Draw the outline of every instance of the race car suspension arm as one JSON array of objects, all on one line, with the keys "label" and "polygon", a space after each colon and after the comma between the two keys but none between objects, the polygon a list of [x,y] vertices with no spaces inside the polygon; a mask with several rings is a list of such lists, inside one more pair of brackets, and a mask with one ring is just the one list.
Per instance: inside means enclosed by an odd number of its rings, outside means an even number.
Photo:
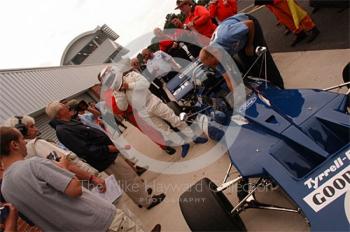
[{"label": "race car suspension arm", "polygon": [[264,209],[269,210],[281,211],[288,212],[298,213],[301,211],[298,209],[293,209],[287,208],[271,205],[264,204],[256,201],[252,204],[248,204],[248,207],[246,208]]},{"label": "race car suspension arm", "polygon": [[296,213],[300,213],[302,211],[298,208],[299,209],[292,209],[273,205],[265,204],[258,202],[253,195],[255,192],[260,186],[265,184],[263,178],[260,178],[251,191],[232,209],[231,213],[239,212],[250,208],[259,209],[272,210],[279,211]]},{"label": "race car suspension arm", "polygon": [[232,185],[233,185],[239,182],[239,181],[243,179],[241,176],[238,176],[238,177],[233,180],[232,180],[228,182],[224,183],[216,188],[216,192],[220,192],[223,191]]},{"label": "race car suspension arm", "polygon": [[[348,82],[338,85],[323,89],[323,91],[326,91],[334,89],[341,88],[345,86],[350,85],[350,82]],[[347,96],[349,93],[350,92],[347,92]]]},{"label": "race car suspension arm", "polygon": [[243,177],[239,176],[233,180],[232,180],[228,182],[226,182],[229,176],[230,176],[230,172],[232,168],[232,164],[231,162],[227,170],[222,184],[216,188],[216,192],[220,192],[225,190],[232,185],[236,184],[237,183],[241,180],[243,179],[241,178]]},{"label": "race car suspension arm", "polygon": [[259,187],[263,179],[264,178],[260,178],[252,190],[231,210],[231,214],[236,212],[239,208],[245,204],[248,198],[252,196]]},{"label": "race car suspension arm", "polygon": [[225,175],[223,182],[223,184],[227,181],[228,177],[229,177],[232,166],[232,163],[230,163],[229,167]]},{"label": "race car suspension arm", "polygon": [[198,111],[191,114],[187,115],[187,118],[189,118],[199,114],[200,113],[212,107],[213,106],[206,106],[206,107]]}]

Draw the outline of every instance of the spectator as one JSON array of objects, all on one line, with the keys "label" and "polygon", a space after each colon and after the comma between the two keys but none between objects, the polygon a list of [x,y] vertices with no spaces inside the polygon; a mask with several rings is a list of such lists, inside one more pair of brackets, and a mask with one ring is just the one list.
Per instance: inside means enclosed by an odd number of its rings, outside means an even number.
[{"label": "spectator", "polygon": [[[250,15],[246,14],[238,14],[223,21],[218,27],[213,37],[209,46],[202,49],[199,57],[202,63],[217,69],[224,77],[229,88],[233,91],[233,87],[228,75],[220,63],[218,58],[223,57],[223,49],[232,56],[237,54],[242,63],[241,64],[241,70],[244,74],[253,65],[258,56],[254,52],[257,46],[267,46],[261,29],[258,21]],[[284,88],[283,80],[278,69],[275,64],[271,55],[267,49],[266,55],[267,69],[267,79],[273,84],[281,88]],[[248,74],[259,78],[262,71],[258,65],[254,65]]]},{"label": "spectator", "polygon": [[263,5],[265,4],[268,9],[275,15],[279,22],[287,27],[291,31],[295,34],[295,38],[291,45],[294,46],[298,43],[305,39],[307,36],[306,31],[311,33],[307,41],[309,43],[313,41],[319,34],[320,32],[311,18],[305,10],[294,0],[255,0],[255,5]]},{"label": "spectator", "polygon": [[79,120],[78,113],[79,113],[78,110],[78,105],[79,101],[76,99],[70,99],[72,100],[67,100],[61,101],[61,103],[65,104],[69,109],[72,115],[72,118],[76,120]]},{"label": "spectator", "polygon": [[[94,195],[89,191],[82,187],[80,183],[73,173],[59,167],[49,160],[35,157],[25,160],[26,152],[26,146],[23,136],[16,128],[0,127],[0,138],[1,144],[0,155],[5,169],[2,187],[1,188],[5,200],[15,205],[17,209],[25,214],[37,225],[45,231],[124,231],[126,230],[141,231],[143,230],[120,210],[115,208],[112,204]],[[161,227],[157,225],[158,232]]]},{"label": "spectator", "polygon": [[[8,217],[3,221],[0,221],[0,231],[10,232],[17,231],[26,231],[37,232],[41,232],[41,230],[36,226],[29,219],[19,212],[17,210],[12,204],[6,202],[0,190],[0,205],[3,207],[8,207],[9,211]],[[1,167],[0,178],[0,188],[1,190],[1,186],[3,177],[3,167]]]},{"label": "spectator", "polygon": [[[96,103],[92,101],[88,103],[89,106],[98,111],[100,110],[96,108]],[[101,112],[100,111],[100,113],[101,113]]]},{"label": "spectator", "polygon": [[81,100],[78,104],[77,108],[78,112],[78,117],[82,123],[88,126],[96,128],[101,130],[104,131],[104,127],[103,123],[100,118],[101,114],[101,112],[95,108],[95,109],[90,106],[83,100]]},{"label": "spectator", "polygon": [[[72,165],[69,165],[69,170],[76,173],[76,170],[80,169],[89,173],[90,175],[85,179],[90,179],[91,174],[92,175],[96,176],[100,173],[98,171],[86,163],[80,160],[75,154],[70,151],[65,150],[59,147],[55,144],[47,141],[38,137],[39,135],[39,131],[35,124],[35,119],[29,116],[25,115],[23,116],[19,116],[11,117],[5,121],[3,125],[9,127],[17,128],[21,133],[26,141],[27,154],[26,159],[31,157],[38,156],[43,158],[47,158],[54,151],[58,153],[59,158],[64,158],[71,161]],[[97,185],[102,183],[103,179],[91,177],[91,180]],[[81,174],[86,177],[87,175]]]},{"label": "spectator", "polygon": [[185,17],[183,28],[187,28],[193,31],[195,31],[209,38],[211,38],[212,35],[216,28],[216,26],[212,21],[209,12],[205,7],[197,5],[196,7],[195,3],[191,0],[178,0],[176,1],[177,7],[174,9],[180,9],[183,14],[184,14],[186,18]]},{"label": "spectator", "polygon": [[[0,231],[8,232],[27,231],[35,232],[39,232],[43,231],[41,230],[36,226],[29,219],[19,212],[17,210],[12,204],[6,202],[6,201],[3,197],[0,190],[0,205],[0,206],[5,207],[7,207],[9,211],[8,212],[7,217],[3,216],[3,217],[0,221]],[[1,190],[1,184],[3,176],[3,168],[1,168],[0,183],[0,188]],[[3,212],[0,213],[3,214]]]},{"label": "spectator", "polygon": [[[102,131],[105,132],[104,128],[104,124],[100,118],[101,114],[100,111],[91,107],[83,100],[81,100],[78,104],[78,116],[81,122],[86,125],[92,127],[93,127]],[[134,163],[127,159],[124,160],[133,168],[136,173],[140,176],[145,172],[148,170],[146,169],[138,166]]]},{"label": "spectator", "polygon": [[217,22],[220,23],[227,18],[236,14],[237,12],[237,0],[210,0],[208,8],[211,18],[216,19]]},{"label": "spectator", "polygon": [[[175,145],[182,145],[182,157],[186,156],[190,147],[183,138],[176,134],[172,133],[169,126],[165,121],[169,122],[173,127],[179,129],[181,133],[185,136],[187,140],[192,140],[196,143],[203,143],[207,142],[207,138],[196,137],[186,123],[180,120],[178,116],[175,115],[174,111],[165,104],[157,97],[149,92],[147,88],[147,82],[142,75],[134,71],[130,71],[123,75],[122,79],[118,81],[119,85],[116,85],[114,95],[116,100],[117,106],[120,110],[126,110],[129,106],[134,107],[138,114],[139,115],[134,115],[147,123],[144,123],[150,125],[150,121],[156,128],[161,130]],[[140,101],[140,99],[145,99],[145,101]]]},{"label": "spectator", "polygon": [[108,136],[103,132],[97,129],[89,127],[77,121],[71,120],[71,115],[68,108],[64,105],[56,101],[47,104],[46,113],[55,123],[56,134],[61,143],[69,149],[88,162],[88,163],[99,171],[104,171],[110,175],[114,175],[119,182],[121,187],[130,198],[137,204],[151,209],[165,199],[165,194],[154,195],[153,197],[148,196],[144,182],[142,180],[124,159],[117,159],[119,152],[118,150]]}]

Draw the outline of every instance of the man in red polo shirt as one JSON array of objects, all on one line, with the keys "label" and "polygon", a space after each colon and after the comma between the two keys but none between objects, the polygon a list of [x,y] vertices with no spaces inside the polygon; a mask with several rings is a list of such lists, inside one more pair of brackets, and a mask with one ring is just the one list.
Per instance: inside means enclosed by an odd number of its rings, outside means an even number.
[{"label": "man in red polo shirt", "polygon": [[209,38],[211,38],[212,35],[216,28],[216,26],[212,21],[209,12],[205,7],[197,5],[194,4],[192,0],[177,0],[176,5],[177,3],[177,7],[174,9],[180,9],[181,11],[186,17],[184,21],[184,28],[187,28],[193,31],[195,31]]},{"label": "man in red polo shirt", "polygon": [[217,19],[215,20],[219,23],[226,19],[227,18],[236,14],[237,12],[237,1],[235,0],[211,0],[209,3],[208,9],[211,17]]}]

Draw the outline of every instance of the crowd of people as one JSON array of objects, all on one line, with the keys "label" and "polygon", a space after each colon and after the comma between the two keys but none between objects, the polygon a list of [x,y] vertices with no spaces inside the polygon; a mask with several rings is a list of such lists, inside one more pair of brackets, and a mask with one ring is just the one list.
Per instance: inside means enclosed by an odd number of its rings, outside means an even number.
[{"label": "crowd of people", "polygon": [[[137,206],[150,210],[165,199],[165,193],[155,193],[140,176],[147,169],[136,165],[133,161],[123,156],[121,151],[130,149],[130,145],[116,147],[101,117],[108,108],[118,124],[123,126],[123,120],[127,121],[147,136],[169,155],[175,155],[177,147],[181,148],[181,157],[186,157],[192,144],[202,144],[208,142],[208,135],[202,132],[195,131],[184,121],[168,105],[173,99],[164,86],[185,67],[181,60],[190,62],[196,60],[213,69],[224,79],[229,90],[234,91],[235,86],[220,61],[225,54],[238,57],[240,61],[239,66],[242,73],[249,71],[249,75],[258,76],[262,70],[251,67],[258,56],[254,53],[258,46],[266,46],[267,79],[274,85],[284,89],[284,83],[269,51],[258,20],[249,14],[238,13],[237,0],[212,0],[205,6],[197,5],[191,0],[176,0],[176,9],[181,11],[183,18],[176,16],[167,19],[175,29],[172,35],[159,28],[153,29],[159,50],[152,50],[152,46],[143,49],[138,56],[130,59],[130,68],[118,74],[112,65],[108,65],[96,75],[101,84],[105,84],[109,78],[113,78],[113,86],[103,94],[101,101],[95,104],[74,99],[49,102],[45,110],[50,120],[50,125],[56,132],[58,144],[41,139],[34,118],[27,115],[14,116],[5,121],[0,128],[1,192],[1,200],[8,213],[7,218],[1,222],[4,231],[19,231],[17,220],[36,231],[143,231],[142,227],[121,210],[111,203],[96,196],[89,191],[90,184],[98,187],[100,192],[106,192],[106,185],[101,173],[114,176],[125,193]],[[317,37],[320,32],[305,11],[294,1],[281,0],[261,1],[256,0],[257,5],[265,4],[281,23],[296,35],[293,47],[307,36],[310,31],[309,43]],[[181,39],[184,35],[182,29],[201,34],[203,37],[193,38],[193,44]],[[301,13],[297,21],[290,9],[292,5]],[[151,231],[161,231],[158,223]],[[89,186],[83,186],[81,180],[88,181]]]}]

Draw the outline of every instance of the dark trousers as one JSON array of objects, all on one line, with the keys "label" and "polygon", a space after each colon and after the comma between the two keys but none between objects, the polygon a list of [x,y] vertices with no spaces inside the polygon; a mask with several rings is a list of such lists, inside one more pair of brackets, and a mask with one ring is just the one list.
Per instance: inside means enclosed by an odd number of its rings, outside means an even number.
[{"label": "dark trousers", "polygon": [[150,91],[164,102],[166,103],[170,101],[170,100],[167,95],[162,86],[162,82],[158,79],[156,78],[151,84],[149,88]]},{"label": "dark trousers", "polygon": [[187,66],[190,61],[191,61],[189,57],[184,49],[180,47],[175,47],[177,48],[171,48],[166,51],[167,53],[175,59],[177,63],[181,65],[181,67],[183,67]]},{"label": "dark trousers", "polygon": [[[284,84],[280,73],[270,53],[264,38],[263,32],[259,23],[257,19],[250,15],[248,15],[249,19],[254,21],[254,25],[255,31],[254,42],[253,40],[254,50],[258,46],[265,46],[267,49],[266,56],[267,76],[267,80],[271,82],[272,84],[284,89]],[[240,59],[244,66],[242,72],[245,73],[250,67],[254,62],[258,56],[256,54],[253,56],[247,56],[243,48],[238,54],[239,59]],[[249,72],[248,75],[256,77],[263,76],[264,78],[265,68],[262,57],[260,59]]]}]

